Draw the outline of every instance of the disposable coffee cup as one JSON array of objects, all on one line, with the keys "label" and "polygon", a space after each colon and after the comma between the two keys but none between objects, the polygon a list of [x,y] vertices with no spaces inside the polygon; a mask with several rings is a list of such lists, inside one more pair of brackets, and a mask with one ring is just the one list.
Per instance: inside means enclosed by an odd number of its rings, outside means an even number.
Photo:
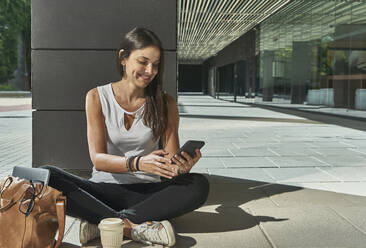
[{"label": "disposable coffee cup", "polygon": [[124,224],[122,219],[116,218],[106,218],[101,221],[98,226],[100,230],[101,241],[103,248],[120,248],[123,242],[123,232]]}]

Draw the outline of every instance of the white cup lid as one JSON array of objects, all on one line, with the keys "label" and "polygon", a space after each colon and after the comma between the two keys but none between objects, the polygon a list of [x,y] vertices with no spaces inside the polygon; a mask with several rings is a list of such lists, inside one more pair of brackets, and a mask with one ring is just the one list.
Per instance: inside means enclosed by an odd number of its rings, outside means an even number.
[{"label": "white cup lid", "polygon": [[123,225],[123,223],[122,219],[116,218],[105,218],[107,219],[103,219],[99,224],[98,227],[101,228],[105,229],[105,228],[109,229],[110,228],[117,228]]}]

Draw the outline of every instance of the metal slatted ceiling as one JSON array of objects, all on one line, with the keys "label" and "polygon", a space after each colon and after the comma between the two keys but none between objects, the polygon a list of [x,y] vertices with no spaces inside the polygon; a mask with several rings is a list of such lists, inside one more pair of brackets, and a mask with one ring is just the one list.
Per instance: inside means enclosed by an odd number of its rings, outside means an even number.
[{"label": "metal slatted ceiling", "polygon": [[291,0],[179,0],[178,5],[178,59],[179,63],[201,63],[208,58],[214,55],[222,49],[268,17],[290,1]]},{"label": "metal slatted ceiling", "polygon": [[[280,48],[292,48],[292,41],[303,41],[329,39],[339,39],[343,37],[334,37],[335,33],[335,26],[341,24],[362,24],[366,23],[366,1],[330,1],[308,0],[306,1],[293,1],[261,24],[261,29],[260,50],[274,50]],[[360,28],[352,32],[353,35],[363,34],[366,31]]]}]

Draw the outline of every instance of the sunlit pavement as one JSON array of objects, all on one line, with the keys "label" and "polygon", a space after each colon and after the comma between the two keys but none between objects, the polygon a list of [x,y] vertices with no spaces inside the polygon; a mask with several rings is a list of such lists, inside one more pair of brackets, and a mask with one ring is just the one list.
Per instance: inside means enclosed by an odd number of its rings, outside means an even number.
[{"label": "sunlit pavement", "polygon": [[[177,247],[362,247],[366,246],[366,197],[356,195],[365,195],[366,177],[366,133],[360,130],[333,124],[328,124],[297,116],[273,111],[255,106],[221,101],[202,95],[180,95],[179,99],[181,144],[190,139],[204,140],[206,144],[202,151],[203,157],[192,171],[205,173],[211,184],[209,198],[204,206],[193,212],[172,220],[177,232]],[[2,178],[10,173],[14,165],[31,166],[31,111],[0,111],[0,136],[1,174]],[[62,247],[80,247],[78,236],[78,220],[67,218],[67,233]],[[143,247],[145,246],[126,240],[123,247]],[[94,240],[85,247],[100,247],[100,240]]]}]

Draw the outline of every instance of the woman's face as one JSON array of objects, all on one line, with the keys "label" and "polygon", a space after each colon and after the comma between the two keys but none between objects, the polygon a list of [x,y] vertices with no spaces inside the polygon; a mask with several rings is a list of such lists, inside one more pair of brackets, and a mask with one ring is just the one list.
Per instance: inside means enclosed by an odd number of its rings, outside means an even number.
[{"label": "woman's face", "polygon": [[159,65],[160,61],[160,51],[158,47],[154,46],[149,46],[142,49],[137,49],[131,52],[130,56],[127,58],[122,60],[122,65],[125,65],[125,71],[124,78],[133,82],[134,82],[137,87],[145,88],[154,78],[158,72]]}]

